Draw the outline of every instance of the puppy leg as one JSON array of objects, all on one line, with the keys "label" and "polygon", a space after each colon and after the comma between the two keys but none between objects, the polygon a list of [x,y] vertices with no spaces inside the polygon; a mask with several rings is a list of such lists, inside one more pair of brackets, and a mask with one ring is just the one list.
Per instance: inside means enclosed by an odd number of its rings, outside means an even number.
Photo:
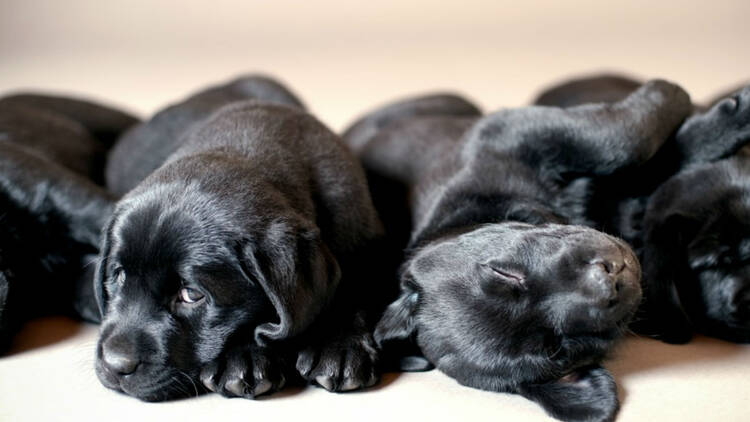
[{"label": "puppy leg", "polygon": [[384,249],[385,243],[379,240],[373,240],[353,254],[345,255],[340,259],[342,278],[331,306],[319,317],[302,340],[303,346],[297,355],[296,368],[300,376],[307,381],[320,386],[329,391],[341,392],[365,388],[373,385],[379,380],[379,356],[372,334],[376,309],[386,301],[379,297],[387,293],[377,288],[378,282],[388,277],[389,264],[379,261],[380,266],[376,267],[372,265],[373,259],[385,256]]},{"label": "puppy leg", "polygon": [[227,397],[242,397],[251,399],[263,394],[267,394],[277,391],[283,387],[286,381],[285,368],[285,357],[274,350],[256,345],[243,345],[228,348],[214,361],[201,370],[200,379],[203,385],[210,391],[215,392]]},{"label": "puppy leg", "polygon": [[680,128],[675,137],[676,155],[680,157],[682,167],[698,163],[712,162],[732,155],[750,142],[750,85],[718,101],[709,109],[704,112],[691,116]]},{"label": "puppy leg", "polygon": [[378,381],[378,375],[376,371],[378,360],[378,355],[364,315],[360,312],[354,315],[344,326],[335,327],[336,323],[332,318],[325,322],[325,327],[321,327],[320,333],[324,336],[298,354],[296,365],[297,370],[303,378],[330,391],[348,391],[372,386]]},{"label": "puppy leg", "polygon": [[469,133],[469,147],[463,152],[473,157],[485,153],[512,153],[521,160],[544,169],[554,178],[568,173],[579,174],[606,175],[622,168],[640,164],[651,158],[688,115],[692,107],[688,94],[678,86],[661,80],[655,80],[645,84],[620,102],[609,104],[590,104],[564,109],[549,107],[531,107],[501,111],[483,118]]}]

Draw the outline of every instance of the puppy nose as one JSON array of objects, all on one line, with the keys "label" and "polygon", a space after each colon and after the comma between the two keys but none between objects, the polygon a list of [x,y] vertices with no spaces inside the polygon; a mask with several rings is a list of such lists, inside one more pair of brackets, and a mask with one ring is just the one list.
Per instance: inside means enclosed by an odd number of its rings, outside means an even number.
[{"label": "puppy nose", "polygon": [[616,275],[620,273],[625,267],[625,263],[619,258],[611,258],[598,258],[592,261],[591,265],[599,266],[606,274],[611,275]]},{"label": "puppy nose", "polygon": [[623,274],[624,269],[631,265],[630,258],[621,256],[623,255],[619,253],[615,254],[601,256],[589,262],[585,275],[586,286],[591,298],[600,306],[605,307],[611,307],[617,304],[623,291],[624,283],[628,282],[627,278],[627,274]]},{"label": "puppy nose", "polygon": [[121,375],[133,374],[140,363],[140,360],[136,354],[134,343],[123,336],[113,336],[106,340],[102,346],[102,360],[105,366],[111,371]]},{"label": "puppy nose", "polygon": [[590,264],[586,274],[586,283],[587,289],[590,295],[595,301],[600,302],[604,305],[608,305],[616,299],[618,288],[616,278],[612,276],[611,266],[606,265],[603,263],[599,262]]}]

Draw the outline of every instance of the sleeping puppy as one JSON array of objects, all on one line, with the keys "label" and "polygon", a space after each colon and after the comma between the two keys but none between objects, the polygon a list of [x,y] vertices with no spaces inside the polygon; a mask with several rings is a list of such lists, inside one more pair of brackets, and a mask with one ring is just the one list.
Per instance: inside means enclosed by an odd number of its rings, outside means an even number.
[{"label": "sleeping puppy", "polygon": [[[404,185],[412,230],[400,276],[402,293],[386,310],[375,331],[375,340],[388,352],[415,341],[427,361],[465,385],[486,390],[519,393],[541,404],[549,414],[564,420],[612,420],[619,406],[613,377],[599,364],[621,336],[640,299],[640,270],[636,257],[624,242],[584,226],[588,181],[648,159],[667,135],[683,120],[690,107],[688,95],[675,85],[654,80],[618,104],[564,109],[540,107],[503,110],[483,117],[467,111],[466,101],[453,96],[423,97],[388,106],[359,120],[346,132],[349,144],[360,146],[358,152],[373,181]],[[421,369],[429,366],[413,356],[401,361],[406,369]],[[434,116],[422,105],[427,102],[443,102]],[[395,198],[373,195],[380,207]],[[385,219],[386,230],[393,228]],[[362,132],[368,139],[357,139]]]},{"label": "sleeping puppy", "polygon": [[[709,107],[694,106],[694,112],[665,143],[654,157],[642,166],[599,181],[593,195],[597,206],[593,208],[591,217],[596,227],[624,238],[633,246],[641,259],[644,272],[645,299],[642,318],[632,326],[639,332],[677,344],[689,341],[694,329],[706,334],[738,342],[750,342],[750,304],[746,291],[750,290],[750,281],[741,251],[745,242],[750,242],[750,231],[746,230],[750,209],[741,198],[747,190],[747,172],[742,169],[743,157],[731,157],[750,140],[750,85],[711,102]],[[538,98],[549,105],[551,97],[565,105],[593,101],[615,101],[623,96],[621,77],[605,76],[578,79],[550,89]],[[602,81],[609,81],[608,88],[603,87]]]},{"label": "sleeping puppy", "polygon": [[100,233],[113,205],[113,197],[94,181],[102,179],[107,140],[101,133],[119,133],[138,120],[122,112],[82,100],[34,94],[18,94],[0,99],[0,347],[6,348],[13,333],[23,321],[35,316],[52,313],[71,313],[91,321],[98,320],[98,312],[91,287],[95,259],[100,241]]},{"label": "sleeping puppy", "polygon": [[204,91],[164,110],[123,137],[110,155],[108,179],[124,190],[136,177],[120,180],[111,177],[133,171],[147,175],[119,201],[107,227],[95,284],[103,319],[96,352],[96,372],[103,385],[147,401],[165,400],[200,393],[198,386],[231,397],[251,398],[280,389],[289,377],[300,377],[336,392],[372,385],[376,380],[376,351],[360,301],[376,274],[371,249],[383,231],[373,207],[362,169],[338,137],[301,108],[300,103],[281,85],[268,79],[250,76]]}]

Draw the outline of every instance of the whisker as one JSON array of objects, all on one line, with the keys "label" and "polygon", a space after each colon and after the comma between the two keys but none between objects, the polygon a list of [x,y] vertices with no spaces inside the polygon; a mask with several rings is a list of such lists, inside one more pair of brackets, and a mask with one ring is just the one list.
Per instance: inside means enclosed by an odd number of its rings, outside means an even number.
[{"label": "whisker", "polygon": [[192,385],[195,392],[195,397],[198,397],[199,395],[198,389],[195,383],[191,377],[186,373],[182,371],[178,370],[178,374],[179,373],[183,375],[189,380]]}]

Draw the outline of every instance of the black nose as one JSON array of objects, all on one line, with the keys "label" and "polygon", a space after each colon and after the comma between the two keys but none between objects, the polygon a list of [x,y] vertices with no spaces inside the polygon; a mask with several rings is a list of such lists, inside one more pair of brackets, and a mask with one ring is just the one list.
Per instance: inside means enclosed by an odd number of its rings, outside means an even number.
[{"label": "black nose", "polygon": [[133,374],[140,363],[140,360],[136,351],[136,347],[135,343],[124,336],[120,335],[115,335],[104,341],[102,345],[102,361],[107,368],[112,372],[122,375]]},{"label": "black nose", "polygon": [[621,300],[625,290],[628,290],[623,288],[626,284],[635,282],[634,281],[631,273],[624,270],[633,265],[630,257],[624,257],[622,253],[604,255],[590,261],[585,273],[585,278],[586,290],[594,302],[600,306],[605,307],[610,307],[614,306]]}]

